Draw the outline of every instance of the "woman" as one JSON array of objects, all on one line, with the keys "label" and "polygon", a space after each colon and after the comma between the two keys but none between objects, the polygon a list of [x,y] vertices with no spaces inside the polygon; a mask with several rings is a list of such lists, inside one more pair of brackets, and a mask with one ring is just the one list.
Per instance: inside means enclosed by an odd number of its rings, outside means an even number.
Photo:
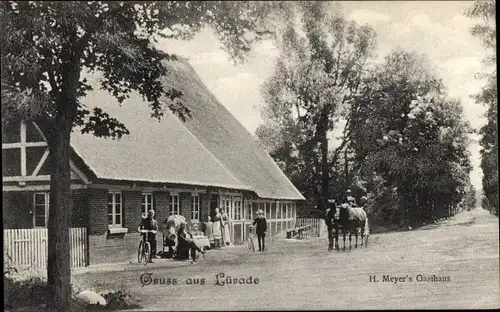
[{"label": "woman", "polygon": [[219,248],[221,247],[222,233],[222,215],[220,212],[219,208],[215,208],[215,215],[213,225],[213,236],[215,248]]},{"label": "woman", "polygon": [[231,243],[231,239],[230,230],[231,226],[230,221],[231,221],[227,213],[223,210],[221,210],[222,217],[223,231],[222,236],[223,234],[223,241],[226,247],[227,246],[233,245]]}]

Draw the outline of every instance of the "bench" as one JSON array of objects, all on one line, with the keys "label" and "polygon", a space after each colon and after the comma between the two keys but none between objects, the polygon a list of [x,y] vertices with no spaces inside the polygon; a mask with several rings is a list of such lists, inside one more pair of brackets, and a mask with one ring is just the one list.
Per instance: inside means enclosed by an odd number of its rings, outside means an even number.
[{"label": "bench", "polygon": [[312,228],[312,226],[310,225],[306,225],[293,229],[287,230],[286,233],[286,237],[287,239],[296,238],[300,239],[307,238],[309,233]]}]

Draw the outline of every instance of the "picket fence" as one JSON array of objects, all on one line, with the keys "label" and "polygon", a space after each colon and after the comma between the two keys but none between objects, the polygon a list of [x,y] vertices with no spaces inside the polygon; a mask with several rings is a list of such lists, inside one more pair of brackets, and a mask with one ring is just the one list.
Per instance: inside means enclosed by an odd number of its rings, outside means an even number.
[{"label": "picket fence", "polygon": [[326,228],[321,224],[324,223],[321,219],[311,218],[297,218],[295,224],[295,228],[298,228],[303,226],[310,225],[311,227],[311,231],[309,232],[309,236],[319,236],[321,237],[325,235],[326,231]]},{"label": "picket fence", "polygon": [[[45,269],[46,267],[48,251],[47,236],[47,228],[35,228],[33,229],[8,229],[4,230],[4,258],[10,266],[18,268]],[[70,242],[71,264],[71,268],[83,267],[88,265],[88,257],[87,228],[70,228]]]}]

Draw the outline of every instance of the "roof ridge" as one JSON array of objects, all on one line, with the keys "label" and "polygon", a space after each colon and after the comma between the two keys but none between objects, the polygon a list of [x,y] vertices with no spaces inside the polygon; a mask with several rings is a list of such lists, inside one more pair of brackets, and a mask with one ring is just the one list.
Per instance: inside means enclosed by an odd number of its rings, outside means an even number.
[{"label": "roof ridge", "polygon": [[[231,119],[237,123],[241,128],[246,136],[259,148],[263,150],[266,156],[264,157],[268,158],[278,172],[281,177],[284,177],[287,182],[298,194],[305,199],[303,195],[284,173],[278,165],[266,150],[262,146],[259,140],[236,118],[234,116],[227,108],[227,107],[220,102],[217,98],[208,88],[204,83],[196,71],[189,62],[187,59],[179,63],[184,64],[190,70],[192,75],[198,80],[200,86],[206,93],[209,96],[217,103],[219,107],[223,109],[228,116],[232,117]],[[218,160],[217,157],[213,156]],[[197,139],[195,135],[193,136]],[[204,148],[206,147],[202,144]],[[223,167],[227,169],[226,166]],[[272,178],[272,175],[269,176]]]}]

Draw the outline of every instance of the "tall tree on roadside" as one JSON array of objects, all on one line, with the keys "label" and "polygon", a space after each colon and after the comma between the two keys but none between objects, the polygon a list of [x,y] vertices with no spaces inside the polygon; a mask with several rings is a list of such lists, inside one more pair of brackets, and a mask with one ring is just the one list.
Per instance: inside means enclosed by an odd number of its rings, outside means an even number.
[{"label": "tall tree on roadside", "polygon": [[69,2],[21,1],[2,1],[0,5],[2,28],[0,43],[1,49],[2,125],[24,118],[43,123],[49,148],[51,169],[50,200],[48,227],[48,305],[60,311],[69,310],[70,287],[69,212],[72,206],[70,182],[70,137],[74,126],[81,126],[84,133],[90,133],[96,136],[118,138],[129,133],[126,126],[97,107],[90,113],[79,100],[93,89],[83,77],[83,71],[100,71],[103,77],[99,87],[110,92],[121,104],[133,90],[138,92],[150,106],[152,117],[161,118],[166,110],[172,111],[183,119],[189,117],[189,112],[179,99],[182,94],[176,90],[164,88],[159,79],[167,71],[163,62],[175,57],[166,52],[158,50],[153,46],[156,37],[189,39],[207,24],[215,29],[223,46],[234,59],[240,59],[250,48],[251,43],[245,34],[252,31],[254,40],[270,32],[264,27],[268,18],[276,12],[287,12],[288,3],[234,2],[219,1],[205,2],[170,1],[166,2],[119,1],[73,1]]},{"label": "tall tree on roadside", "polygon": [[[398,213],[383,211],[393,209],[382,205],[373,205],[378,208],[379,221],[391,223],[417,224],[432,217],[433,212],[431,207],[442,207],[450,210],[462,200],[469,182],[469,173],[471,169],[470,158],[467,148],[470,129],[464,119],[460,103],[447,97],[443,84],[433,73],[430,66],[422,56],[402,51],[395,51],[387,56],[385,63],[377,68],[358,97],[358,109],[352,112],[353,128],[351,134],[351,146],[355,152],[355,161],[362,177],[372,185],[368,192],[379,192],[399,197],[391,202],[397,204]],[[385,198],[375,193],[372,198]],[[383,186],[378,180],[383,180]]]},{"label": "tall tree on roadside", "polygon": [[[375,32],[369,26],[360,26],[339,15],[329,15],[328,3],[320,2],[302,2],[299,11],[300,23],[295,24],[292,20],[284,33],[281,46],[281,54],[277,61],[274,74],[263,85],[263,93],[265,101],[264,116],[266,122],[257,133],[265,142],[264,134],[272,135],[275,148],[273,155],[277,159],[289,164],[284,169],[291,167],[296,172],[289,177],[309,198],[313,198],[319,207],[324,207],[329,194],[333,166],[337,161],[340,152],[347,144],[350,123],[346,108],[351,104],[353,96],[358,90],[369,58],[374,48]],[[332,151],[327,138],[341,117],[347,117],[343,142]]]},{"label": "tall tree on roadside", "polygon": [[[498,215],[499,211],[498,170],[498,150],[497,95],[497,73],[495,67],[491,73],[482,76],[488,80],[486,84],[480,92],[474,96],[476,102],[487,106],[487,110],[486,114],[487,122],[480,130],[481,139],[480,144],[482,148],[481,153],[481,167],[483,172],[482,187],[485,198],[483,207]],[[466,13],[468,17],[478,19],[482,21],[471,28],[471,33],[481,39],[482,44],[489,53],[484,61],[486,65],[494,65],[496,62],[496,6],[495,1],[487,0],[489,1],[476,1]]]}]

